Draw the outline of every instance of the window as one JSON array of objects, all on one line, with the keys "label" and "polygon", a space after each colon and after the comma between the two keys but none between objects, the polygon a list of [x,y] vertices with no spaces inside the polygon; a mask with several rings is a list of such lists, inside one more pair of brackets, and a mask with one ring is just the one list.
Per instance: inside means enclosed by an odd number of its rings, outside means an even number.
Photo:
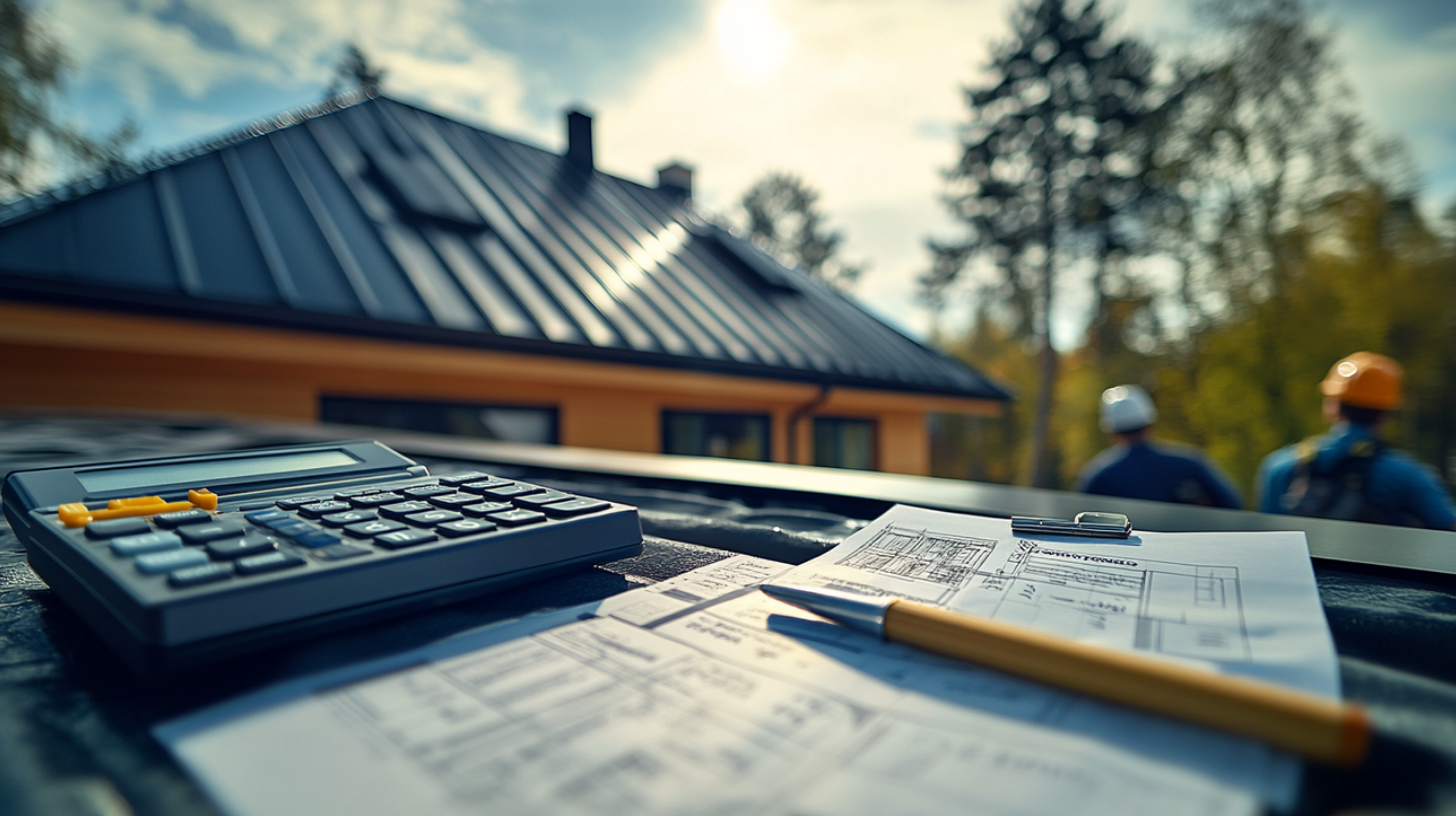
[{"label": "window", "polygon": [[662,449],[663,453],[765,461],[770,460],[770,420],[768,415],[667,411],[663,413],[663,440]]},{"label": "window", "polygon": [[320,420],[328,422],[467,436],[502,441],[547,444],[558,444],[557,410],[553,407],[500,406],[461,403],[326,396],[320,399]]},{"label": "window", "polygon": [[876,421],[869,419],[859,419],[815,417],[813,423],[813,464],[820,466],[874,470],[876,461]]}]

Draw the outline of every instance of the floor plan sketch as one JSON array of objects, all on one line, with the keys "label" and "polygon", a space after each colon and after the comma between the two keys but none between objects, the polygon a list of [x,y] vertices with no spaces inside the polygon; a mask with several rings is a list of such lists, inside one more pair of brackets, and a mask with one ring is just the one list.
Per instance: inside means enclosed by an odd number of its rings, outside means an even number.
[{"label": "floor plan sketch", "polygon": [[885,528],[861,546],[851,551],[837,562],[838,566],[939,586],[949,593],[966,587],[995,548],[995,540],[952,535],[926,529],[914,529],[891,526]]},{"label": "floor plan sketch", "polygon": [[1089,556],[1071,549],[1022,540],[1016,553],[1008,562],[1007,574],[994,578],[1005,586],[994,616],[1000,620],[1057,629],[1078,638],[1125,642],[1129,634],[1136,648],[1190,658],[1221,661],[1243,661],[1251,658],[1241,601],[1238,571],[1235,567],[1184,564],[1104,556]]}]

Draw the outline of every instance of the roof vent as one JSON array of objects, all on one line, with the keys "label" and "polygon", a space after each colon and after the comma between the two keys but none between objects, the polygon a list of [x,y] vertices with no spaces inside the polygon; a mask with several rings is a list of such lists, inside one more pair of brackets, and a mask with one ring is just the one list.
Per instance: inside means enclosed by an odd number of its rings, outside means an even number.
[{"label": "roof vent", "polygon": [[671,194],[683,199],[691,199],[693,172],[692,168],[677,162],[675,162],[664,167],[658,169],[658,189],[663,192]]},{"label": "roof vent", "polygon": [[592,133],[592,116],[575,109],[567,112],[567,147],[566,158],[569,163],[589,173],[594,172],[594,163]]}]

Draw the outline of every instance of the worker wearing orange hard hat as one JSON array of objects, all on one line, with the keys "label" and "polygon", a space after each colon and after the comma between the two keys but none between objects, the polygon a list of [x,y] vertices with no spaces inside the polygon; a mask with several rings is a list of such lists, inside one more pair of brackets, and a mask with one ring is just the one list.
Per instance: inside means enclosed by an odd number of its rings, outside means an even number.
[{"label": "worker wearing orange hard hat", "polygon": [[1361,351],[1337,361],[1319,386],[1324,398],[1325,417],[1332,424],[1329,432],[1280,449],[1266,457],[1259,470],[1259,509],[1264,512],[1456,530],[1456,510],[1447,491],[1433,471],[1388,446],[1379,434],[1385,418],[1402,404],[1403,369],[1396,361],[1383,355]]}]

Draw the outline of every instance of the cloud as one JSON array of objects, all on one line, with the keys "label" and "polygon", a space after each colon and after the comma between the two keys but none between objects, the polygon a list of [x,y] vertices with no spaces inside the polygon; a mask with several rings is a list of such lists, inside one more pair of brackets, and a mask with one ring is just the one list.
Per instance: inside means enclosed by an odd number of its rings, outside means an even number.
[{"label": "cloud", "polygon": [[774,21],[789,41],[775,71],[760,77],[735,71],[710,27],[665,56],[637,82],[597,105],[598,164],[633,178],[652,179],[654,168],[678,158],[696,167],[695,198],[708,209],[727,211],[746,188],[768,171],[795,171],[822,193],[821,203],[831,223],[845,231],[847,258],[870,257],[874,265],[858,287],[863,297],[894,313],[900,326],[921,334],[928,326],[928,313],[913,302],[913,278],[928,262],[921,242],[928,233],[945,231],[951,225],[939,212],[940,171],[955,159],[954,130],[965,115],[961,86],[976,79],[990,41],[1006,35],[1006,4],[1000,1],[903,0],[899,3],[789,0],[768,6]]}]

